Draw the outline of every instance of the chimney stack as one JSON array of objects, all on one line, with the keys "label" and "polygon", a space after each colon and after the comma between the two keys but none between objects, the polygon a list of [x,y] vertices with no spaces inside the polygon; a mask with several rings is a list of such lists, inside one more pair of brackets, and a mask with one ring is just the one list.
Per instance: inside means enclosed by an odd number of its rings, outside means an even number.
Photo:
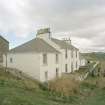
[{"label": "chimney stack", "polygon": [[50,28],[42,28],[44,29],[39,29],[37,32],[37,37],[40,38],[46,38],[50,39],[51,37],[51,35]]},{"label": "chimney stack", "polygon": [[64,41],[69,44],[71,44],[71,39],[69,38],[63,38],[63,42]]}]

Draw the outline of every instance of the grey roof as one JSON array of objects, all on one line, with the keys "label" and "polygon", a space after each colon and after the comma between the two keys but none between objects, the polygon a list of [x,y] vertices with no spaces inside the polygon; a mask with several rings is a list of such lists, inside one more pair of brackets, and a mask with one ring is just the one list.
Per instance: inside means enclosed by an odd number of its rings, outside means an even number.
[{"label": "grey roof", "polygon": [[23,52],[21,53],[28,52],[32,52],[41,53],[39,52],[48,53],[46,52],[55,53],[61,53],[47,43],[42,39],[40,38],[36,38],[26,43],[15,48],[11,50],[10,49],[10,53],[18,53]]},{"label": "grey roof", "polygon": [[51,39],[52,41],[56,43],[56,44],[60,46],[61,49],[66,49],[75,50],[73,49],[79,50],[77,48],[70,44],[69,44],[66,42],[65,41],[52,38]]}]

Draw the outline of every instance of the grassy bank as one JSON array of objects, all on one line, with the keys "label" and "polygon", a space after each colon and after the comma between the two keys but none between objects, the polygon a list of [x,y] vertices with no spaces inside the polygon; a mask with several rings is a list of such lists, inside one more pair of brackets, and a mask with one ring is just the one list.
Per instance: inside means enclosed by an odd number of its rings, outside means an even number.
[{"label": "grassy bank", "polygon": [[[78,84],[75,82],[68,83],[71,81],[67,80],[58,80],[59,86],[61,86],[60,84],[63,82],[62,88],[65,89],[64,92],[68,92],[68,89],[70,92],[74,91],[74,92],[67,97],[61,97],[61,95],[58,95],[52,94],[52,92],[45,89],[43,89],[41,85],[35,81],[27,80],[20,80],[8,73],[1,71],[0,72],[0,105],[105,105],[105,86],[102,84],[105,84],[105,78],[97,77],[93,77],[95,78],[90,77],[82,83]],[[56,87],[61,88],[56,85],[58,85],[56,81],[56,84],[53,83]],[[74,88],[72,91],[71,85],[72,86],[74,86]],[[75,88],[76,90],[77,88],[77,92],[75,92]],[[71,88],[69,90],[68,86],[69,87]],[[72,84],[74,83],[75,85]],[[69,86],[70,84],[71,86]],[[80,87],[77,87],[78,86]]]}]

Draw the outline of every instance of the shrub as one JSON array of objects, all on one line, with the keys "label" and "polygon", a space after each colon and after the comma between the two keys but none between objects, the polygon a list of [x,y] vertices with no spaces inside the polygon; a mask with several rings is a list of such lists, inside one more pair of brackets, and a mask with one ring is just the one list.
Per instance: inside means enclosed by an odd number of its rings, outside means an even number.
[{"label": "shrub", "polygon": [[92,90],[96,88],[96,84],[92,83],[88,81],[84,81],[84,83],[83,81],[81,85],[84,87]]},{"label": "shrub", "polygon": [[64,78],[60,78],[49,82],[48,87],[49,90],[54,94],[56,94],[62,97],[66,96],[70,96],[78,93],[79,92],[79,88],[80,84],[79,86],[79,81],[73,80],[75,79]]},{"label": "shrub", "polygon": [[3,85],[1,86],[5,85],[5,80],[0,80],[0,85]]},{"label": "shrub", "polygon": [[104,89],[105,87],[105,78],[102,77],[100,78],[96,81],[96,86],[99,88]]},{"label": "shrub", "polygon": [[48,91],[48,83],[46,82],[44,83],[39,83],[40,90],[41,89],[45,91]]},{"label": "shrub", "polygon": [[26,90],[32,90],[39,89],[39,86],[37,82],[26,79],[27,80],[23,80],[23,83]]}]

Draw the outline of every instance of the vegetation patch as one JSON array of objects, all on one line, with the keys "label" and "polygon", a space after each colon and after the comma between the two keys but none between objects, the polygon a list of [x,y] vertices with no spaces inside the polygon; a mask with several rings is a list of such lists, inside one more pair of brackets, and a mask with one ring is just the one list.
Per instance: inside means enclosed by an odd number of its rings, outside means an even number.
[{"label": "vegetation patch", "polygon": [[49,82],[48,84],[48,88],[52,93],[57,95],[57,94],[62,97],[66,96],[67,97],[68,97],[75,94],[79,93],[80,84],[79,81],[77,81],[73,79],[64,78],[60,78]]}]

